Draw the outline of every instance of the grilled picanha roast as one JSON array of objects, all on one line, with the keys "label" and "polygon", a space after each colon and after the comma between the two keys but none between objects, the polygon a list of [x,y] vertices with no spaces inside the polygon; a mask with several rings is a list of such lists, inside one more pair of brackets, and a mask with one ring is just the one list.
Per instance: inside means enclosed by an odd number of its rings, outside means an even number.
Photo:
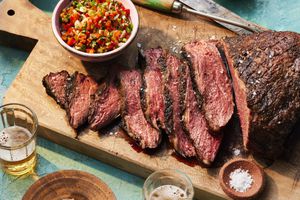
[{"label": "grilled picanha roast", "polygon": [[55,73],[50,73],[44,77],[42,81],[44,86],[46,89],[47,94],[51,96],[62,108],[65,108],[66,104],[66,94],[67,82],[70,78],[70,76],[68,72],[64,70],[63,71]]},{"label": "grilled picanha roast", "polygon": [[[300,116],[300,34],[289,32],[275,32],[269,31],[264,33],[228,38],[218,41],[201,41],[188,43],[183,47],[184,56],[188,65],[174,56],[167,53],[160,48],[145,50],[144,55],[142,69],[124,70],[118,74],[120,87],[118,90],[121,96],[117,95],[117,88],[109,78],[103,83],[99,85],[87,76],[77,73],[73,74],[71,80],[67,72],[51,73],[42,80],[48,94],[54,98],[68,113],[72,127],[76,128],[89,121],[91,128],[96,129],[108,124],[119,114],[121,105],[123,123],[124,127],[130,136],[143,148],[155,148],[159,145],[163,132],[167,134],[176,151],[184,157],[196,156],[204,163],[209,165],[213,162],[223,138],[222,129],[232,117],[233,109],[232,85],[244,140],[245,147],[253,151],[262,153],[269,158],[274,158],[282,153],[283,145]],[[229,79],[223,63],[228,66],[232,79],[231,83]],[[99,119],[104,119],[105,123]]]},{"label": "grilled picanha roast", "polygon": [[121,98],[116,84],[117,80],[117,73],[114,73],[118,71],[117,69],[115,70],[111,70],[106,77],[103,83],[99,85],[99,87],[97,91],[92,97],[92,102],[91,102],[89,110],[88,123],[91,129],[95,131],[100,129],[112,122],[115,119],[120,115],[121,109]]},{"label": "grilled picanha roast", "polygon": [[161,140],[161,135],[160,131],[155,128],[145,119],[144,114],[142,110],[141,103],[140,91],[142,86],[142,73],[138,70],[129,70],[127,71],[125,70],[120,72],[120,81],[121,93],[123,96],[123,100],[122,114],[123,124],[124,128],[131,137],[143,148],[156,148],[160,144]]},{"label": "grilled picanha roast", "polygon": [[164,79],[164,83],[166,99],[166,107],[170,109],[165,111],[167,121],[166,122],[170,128],[171,132],[167,132],[169,137],[170,142],[178,153],[184,157],[194,157],[196,154],[195,148],[193,144],[191,139],[184,130],[181,121],[181,112],[184,108],[182,103],[180,100],[180,93],[183,93],[180,90],[180,76],[184,71],[186,65],[183,63],[176,57],[170,54],[168,54],[165,59],[166,60],[165,65]]},{"label": "grilled picanha roast", "polygon": [[157,129],[161,128],[164,129],[167,127],[165,125],[164,112],[165,109],[164,104],[165,99],[164,92],[163,76],[162,71],[164,55],[162,48],[153,48],[147,50],[142,53],[144,54],[139,56],[139,61],[143,70],[143,74],[142,79],[143,81],[141,93],[142,107],[144,111],[147,120],[151,125]]},{"label": "grilled picanha roast", "polygon": [[209,125],[210,129],[214,131],[218,131],[227,124],[229,120],[230,120],[234,110],[233,98],[232,96],[231,87],[229,79],[226,74],[226,70],[219,52],[214,42],[210,41],[198,41],[186,44],[183,48],[184,55],[189,62],[191,70],[192,80],[194,83],[194,89],[196,93],[197,100],[199,104],[203,104],[202,107],[206,119]]},{"label": "grilled picanha roast", "polygon": [[98,88],[98,84],[89,76],[87,76],[81,73],[75,72],[71,77],[70,81],[67,82],[67,86],[66,93],[67,103],[66,110],[70,125],[74,128],[76,129],[78,128],[87,122],[89,113],[89,109],[92,101],[92,95],[96,95],[95,94]]},{"label": "grilled picanha roast", "polygon": [[221,41],[220,49],[225,53],[232,78],[235,95],[235,99],[240,120],[244,144],[246,148],[259,153],[269,158],[274,158],[281,154],[284,147],[284,143],[295,125],[300,116],[300,35],[292,32],[275,32],[270,31],[257,34],[227,38]]},{"label": "grilled picanha roast", "polygon": [[88,122],[91,129],[93,130],[97,130],[109,124],[120,115],[121,103],[120,96],[115,84],[116,75],[109,74],[103,83],[99,85],[89,76],[76,72],[71,77],[68,72],[63,70],[63,71],[55,73],[50,73],[43,78],[43,84],[47,92],[62,108],[66,109],[70,122],[71,126],[76,129]]},{"label": "grilled picanha roast", "polygon": [[183,109],[181,114],[182,118],[182,123],[184,128],[191,139],[195,148],[196,153],[198,158],[202,163],[206,165],[210,165],[214,160],[216,156],[220,146],[224,134],[220,133],[216,134],[210,130],[207,122],[204,115],[203,110],[201,110],[201,105],[199,106],[196,99],[196,95],[193,89],[193,85],[190,74],[190,69],[185,65],[181,65],[182,69],[180,73],[180,86],[181,102]]}]

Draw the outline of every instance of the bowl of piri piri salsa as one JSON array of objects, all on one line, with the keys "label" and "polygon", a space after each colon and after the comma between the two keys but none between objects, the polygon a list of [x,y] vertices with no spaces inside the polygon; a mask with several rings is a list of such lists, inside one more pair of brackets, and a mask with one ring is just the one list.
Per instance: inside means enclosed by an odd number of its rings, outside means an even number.
[{"label": "bowl of piri piri salsa", "polygon": [[61,45],[75,56],[85,61],[99,62],[108,60],[120,55],[133,40],[137,34],[139,22],[137,11],[133,3],[129,0],[60,0],[54,10],[52,18],[52,29],[56,38]]}]

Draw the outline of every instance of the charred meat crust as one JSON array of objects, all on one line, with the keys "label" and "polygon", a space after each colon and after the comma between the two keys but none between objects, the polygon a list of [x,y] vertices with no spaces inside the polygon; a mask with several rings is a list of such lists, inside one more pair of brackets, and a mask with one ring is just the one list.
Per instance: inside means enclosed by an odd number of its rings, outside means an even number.
[{"label": "charred meat crust", "polygon": [[[147,100],[146,93],[147,87],[146,83],[145,78],[146,77],[142,76],[142,83],[140,91],[140,93],[141,107],[146,119],[150,124],[151,122],[151,120],[148,113],[146,112],[148,112],[147,108],[148,110]],[[156,128],[158,128],[157,126]]]},{"label": "charred meat crust", "polygon": [[165,131],[168,135],[169,134],[173,131],[173,109],[173,103],[172,99],[170,95],[170,92],[166,86],[166,81],[167,83],[168,79],[167,75],[168,71],[167,69],[168,67],[166,63],[166,52],[165,55],[161,57],[160,57],[158,61],[161,66],[161,70],[163,79],[163,86],[164,104],[164,116],[165,122],[164,120],[165,127]]},{"label": "charred meat crust", "polygon": [[165,108],[164,112],[165,118],[165,123],[166,127],[165,132],[168,134],[172,133],[174,127],[173,124],[174,123],[173,118],[173,105],[172,107],[173,102],[171,98],[170,93],[168,89],[164,89],[165,103]]},{"label": "charred meat crust", "polygon": [[[180,116],[182,117],[185,111],[186,107],[186,101],[187,83],[188,79],[190,75],[190,72],[188,75],[187,71],[188,72],[189,67],[187,63],[187,62],[183,62],[185,63],[185,67],[182,66],[180,67],[185,69],[182,69],[182,73],[179,74],[179,87],[178,85],[179,91],[179,99],[181,106],[180,112]],[[182,118],[181,119],[182,121]]]},{"label": "charred meat crust", "polygon": [[66,100],[65,107],[67,112],[67,116],[70,117],[69,114],[70,114],[69,109],[69,103],[71,100],[72,96],[74,96],[73,92],[76,86],[75,87],[75,82],[76,76],[80,73],[76,71],[70,76],[70,77],[67,82],[66,93]]},{"label": "charred meat crust", "polygon": [[[292,32],[278,32],[268,31],[263,33],[224,39],[223,44],[226,56],[230,66],[232,75],[235,80],[234,85],[236,96],[239,89],[245,87],[245,93],[246,97],[244,101],[236,101],[237,105],[244,137],[244,143],[247,148],[268,158],[276,158],[281,154],[284,142],[291,132],[300,115],[300,35]],[[241,108],[242,104],[250,110],[250,114],[246,114]],[[249,126],[243,128],[243,124],[249,123]]]},{"label": "charred meat crust", "polygon": [[[143,111],[143,113],[145,113],[147,109],[146,100],[146,94],[145,89],[146,91],[146,85],[145,80],[143,75],[142,80],[142,85],[140,91],[141,103],[141,107]],[[146,59],[144,54],[143,53],[143,49],[141,49],[138,53],[138,65],[141,70],[144,70],[146,67]],[[145,115],[146,118],[149,123],[150,119]]]},{"label": "charred meat crust", "polygon": [[182,66],[181,64],[178,69],[179,71],[179,87],[178,85],[179,93],[179,101],[180,115],[181,117],[185,110],[185,101],[184,94],[186,93],[187,77],[190,74],[187,74],[187,71],[188,65],[185,64],[187,63],[182,62]]},{"label": "charred meat crust", "polygon": [[[43,78],[42,83],[46,90],[46,93],[54,99],[60,106],[60,107],[64,109],[65,108],[66,98],[66,92],[67,82],[70,77],[69,73],[67,71],[63,70],[63,71],[55,73],[50,73],[44,77]],[[55,79],[56,80],[51,80],[51,79]]]},{"label": "charred meat crust", "polygon": [[192,82],[192,86],[195,93],[197,104],[200,109],[202,109],[203,101],[203,97],[197,86],[197,83],[195,81],[195,75],[194,71],[192,67],[192,64],[191,59],[187,52],[186,52],[184,48],[182,50],[182,55],[188,65],[190,73],[191,80]]},{"label": "charred meat crust", "polygon": [[[232,75],[231,77],[231,75],[229,67],[229,64],[226,57],[223,45],[222,46],[222,42],[216,42],[216,46],[219,52],[224,65],[226,67],[227,73],[228,76],[231,82],[231,85],[233,89]],[[232,93],[234,97],[234,92],[232,88]]]}]

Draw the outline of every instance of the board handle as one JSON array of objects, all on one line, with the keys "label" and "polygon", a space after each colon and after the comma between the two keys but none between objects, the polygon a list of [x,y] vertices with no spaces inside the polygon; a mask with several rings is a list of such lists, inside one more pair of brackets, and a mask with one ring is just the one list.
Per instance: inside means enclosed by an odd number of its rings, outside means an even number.
[{"label": "board handle", "polygon": [[29,0],[3,0],[0,4],[0,31],[35,39],[38,40],[42,38],[49,38],[51,32],[51,28],[45,30],[45,26],[51,26],[51,18],[42,11],[29,2]]},{"label": "board handle", "polygon": [[160,11],[170,13],[172,12],[173,6],[175,0],[132,0],[133,3],[140,5],[144,7],[146,7],[151,9]]}]

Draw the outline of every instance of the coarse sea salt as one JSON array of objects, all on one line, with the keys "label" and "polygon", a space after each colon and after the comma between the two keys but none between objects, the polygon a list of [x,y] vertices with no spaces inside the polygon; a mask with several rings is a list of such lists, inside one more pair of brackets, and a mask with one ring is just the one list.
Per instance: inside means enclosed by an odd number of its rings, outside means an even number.
[{"label": "coarse sea salt", "polygon": [[234,148],[233,149],[233,153],[235,156],[239,156],[241,153],[240,149]]},{"label": "coarse sea salt", "polygon": [[253,180],[252,176],[249,172],[248,170],[243,170],[245,169],[237,168],[239,169],[235,169],[232,173],[231,171],[230,176],[229,174],[230,179],[229,183],[230,187],[231,188],[238,192],[246,192],[252,185],[254,181]]}]

